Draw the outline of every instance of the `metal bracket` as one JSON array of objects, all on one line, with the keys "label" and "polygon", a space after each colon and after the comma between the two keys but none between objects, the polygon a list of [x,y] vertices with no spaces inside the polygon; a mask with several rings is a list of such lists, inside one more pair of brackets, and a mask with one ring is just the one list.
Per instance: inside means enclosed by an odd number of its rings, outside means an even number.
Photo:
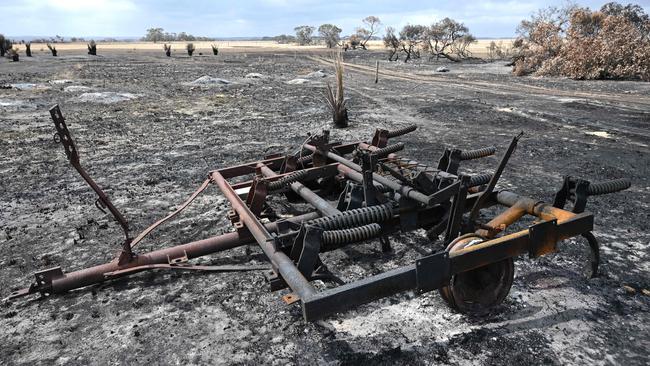
[{"label": "metal bracket", "polygon": [[588,197],[587,191],[590,185],[589,181],[568,176],[565,176],[562,188],[555,195],[553,206],[559,208],[564,208],[568,200],[573,203],[572,213],[581,213],[585,210]]},{"label": "metal bracket", "polygon": [[416,260],[416,289],[418,293],[422,293],[434,290],[444,286],[449,283],[451,277],[450,270],[449,252],[443,251]]},{"label": "metal bracket", "polygon": [[376,169],[377,163],[377,156],[371,153],[361,153],[362,170],[363,178],[363,188],[364,200],[365,206],[370,206],[375,205],[378,203],[376,195],[377,195],[376,188],[374,182],[373,174]]},{"label": "metal bracket", "polygon": [[36,283],[36,287],[41,294],[45,296],[49,296],[50,294],[52,284],[52,280],[63,277],[64,275],[60,266],[48,269],[44,270],[35,273]]},{"label": "metal bracket", "polygon": [[404,196],[400,196],[399,205],[400,209],[403,210],[399,217],[401,230],[404,232],[411,231],[417,229],[418,219],[418,214],[416,208],[420,205],[416,201]]},{"label": "metal bracket", "polygon": [[557,220],[544,221],[530,227],[529,228],[529,258],[535,258],[556,251],[556,246],[559,236],[557,224]]},{"label": "metal bracket", "polygon": [[380,148],[387,146],[388,140],[388,130],[382,129],[376,129],[374,137],[372,139],[371,145]]},{"label": "metal bracket", "polygon": [[412,181],[414,185],[415,189],[427,195],[431,195],[437,191],[435,182],[431,179],[429,177],[426,172],[422,171],[416,174]]},{"label": "metal bracket", "polygon": [[447,148],[440,159],[438,165],[438,169],[455,175],[457,174],[461,159],[461,150],[457,149],[451,149]]},{"label": "metal bracket", "polygon": [[362,207],[364,195],[364,193],[362,185],[349,181],[347,181],[345,187],[341,193],[337,205],[337,209],[341,211],[345,211]]},{"label": "metal bracket", "polygon": [[183,251],[184,255],[180,256],[181,257],[171,258],[169,255],[167,256],[168,262],[171,265],[177,265],[181,264],[186,263],[190,260],[189,259],[187,255],[187,253],[185,250]]},{"label": "metal bracket", "polygon": [[312,275],[317,263],[319,263],[319,254],[321,246],[322,229],[316,226],[308,225],[304,225],[301,229],[294,242],[291,252],[290,257],[295,260],[297,259],[297,267],[304,276],[309,279]]},{"label": "metal bracket", "polygon": [[266,198],[268,190],[267,185],[267,181],[263,179],[259,179],[255,178],[247,196],[246,203],[249,207],[251,211],[254,215],[259,217],[262,211]]},{"label": "metal bracket", "polygon": [[289,155],[285,157],[285,158],[280,169],[280,173],[285,173],[292,172],[296,170],[298,165],[298,158],[292,155]]},{"label": "metal bracket", "polygon": [[300,297],[296,294],[294,293],[290,293],[283,296],[282,299],[285,303],[285,304],[290,305],[296,302],[300,301]]},{"label": "metal bracket", "polygon": [[[459,175],[459,183],[456,195],[454,196],[447,224],[445,238],[445,245],[449,244],[454,239],[460,235],[461,223],[464,211],[470,177],[466,175]],[[453,187],[454,185],[448,186]]]},{"label": "metal bracket", "polygon": [[228,220],[233,224],[240,221],[240,219],[238,213],[234,210],[229,210],[227,213]]}]

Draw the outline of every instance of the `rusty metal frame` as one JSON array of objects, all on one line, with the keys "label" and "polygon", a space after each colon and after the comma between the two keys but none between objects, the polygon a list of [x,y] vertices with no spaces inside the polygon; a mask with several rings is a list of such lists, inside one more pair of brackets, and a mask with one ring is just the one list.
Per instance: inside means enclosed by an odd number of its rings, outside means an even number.
[{"label": "rusty metal frame", "polygon": [[[76,149],[59,109],[56,105],[51,112],[60,139],[72,164],[97,194],[123,228],[127,238],[121,254],[111,262],[66,274],[58,267],[36,273],[36,281],[26,288],[13,291],[8,300],[35,293],[48,296],[149,270],[166,269],[229,271],[271,269],[268,276],[272,291],[289,287],[290,293],[282,298],[288,303],[301,303],[304,320],[312,321],[386,296],[410,290],[422,293],[445,287],[452,276],[522,254],[536,257],[556,251],[559,241],[579,235],[586,237],[593,249],[593,216],[583,211],[588,191],[583,181],[566,180],[553,205],[505,191],[492,191],[520,137],[515,137],[494,174],[475,179],[457,172],[461,161],[491,155],[496,149],[488,148],[465,152],[448,148],[435,169],[400,157],[394,153],[405,146],[388,145],[389,139],[416,130],[413,126],[396,131],[378,129],[372,142],[330,143],[328,133],[312,137],[304,144],[299,155],[274,155],[261,160],[211,171],[207,179],[189,199],[170,215],[156,222],[131,241],[126,221],[80,165]],[[470,232],[485,239],[479,244],[456,251],[441,250],[422,257],[412,264],[352,282],[342,284],[319,291],[311,282],[318,279],[336,279],[331,273],[319,271],[324,266],[318,254],[364,240],[381,237],[382,250],[390,250],[387,234],[435,225],[445,226],[445,244]],[[147,253],[135,253],[132,248],[154,229],[184,209],[209,186],[216,186],[233,207],[228,215],[236,231],[225,234]],[[202,266],[189,264],[192,259],[256,242],[272,266]],[[261,220],[269,194],[293,194],[312,206],[313,212],[264,224]],[[357,209],[350,205],[336,207],[326,198],[324,186],[361,185],[363,189],[343,190],[343,194],[357,194]],[[537,222],[528,229],[506,234],[505,229],[525,215],[536,216]],[[497,205],[506,209],[487,223],[477,223],[478,210]],[[629,181],[616,184],[594,185],[590,192],[597,194],[613,192],[629,187]],[[572,198],[578,201],[573,212],[562,209],[565,202]],[[583,186],[579,200],[570,195],[570,187]],[[416,178],[403,175],[405,169],[415,169]],[[253,178],[230,184],[229,179],[247,177]]]}]

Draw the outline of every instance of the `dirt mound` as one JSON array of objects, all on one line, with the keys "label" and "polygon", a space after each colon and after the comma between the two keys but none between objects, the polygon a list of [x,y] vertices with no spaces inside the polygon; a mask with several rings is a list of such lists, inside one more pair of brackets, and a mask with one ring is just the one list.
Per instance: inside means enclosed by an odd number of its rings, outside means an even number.
[{"label": "dirt mound", "polygon": [[232,82],[228,80],[225,79],[212,77],[205,75],[189,83],[191,85],[199,85],[203,86],[208,85],[224,85],[231,84]]}]

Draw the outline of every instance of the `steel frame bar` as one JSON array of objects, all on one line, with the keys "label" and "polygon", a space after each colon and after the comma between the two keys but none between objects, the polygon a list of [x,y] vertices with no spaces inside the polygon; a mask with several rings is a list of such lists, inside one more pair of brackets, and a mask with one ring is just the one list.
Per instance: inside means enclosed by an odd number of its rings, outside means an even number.
[{"label": "steel frame bar", "polygon": [[[373,178],[375,181],[392,189],[404,196],[415,200],[426,205],[434,203],[432,198],[423,194],[412,188],[388,179],[373,172]],[[313,145],[305,144],[305,148],[315,153],[321,154],[327,158],[335,161],[359,173],[362,173],[362,167],[352,162],[335,153],[328,151],[321,151]]]},{"label": "steel frame bar", "polygon": [[259,221],[224,178],[218,171],[211,173],[211,177],[231,204],[233,208],[239,215],[241,221],[248,229],[273,266],[295,293],[302,299],[306,298],[314,293],[315,289],[311,284],[298,269],[293,262],[284,252],[277,250],[274,239],[269,232]]},{"label": "steel frame bar", "polygon": [[[299,182],[290,183],[291,190],[300,196],[322,214],[326,216],[340,213],[340,211],[331,205],[317,194]],[[263,175],[268,178],[275,178],[280,176],[276,173],[267,166],[259,162],[258,167]]]}]

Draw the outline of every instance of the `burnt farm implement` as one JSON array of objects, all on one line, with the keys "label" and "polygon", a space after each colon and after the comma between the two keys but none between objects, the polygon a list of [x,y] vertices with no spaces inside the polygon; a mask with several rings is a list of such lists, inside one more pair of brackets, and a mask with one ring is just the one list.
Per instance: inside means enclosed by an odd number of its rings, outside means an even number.
[{"label": "burnt farm implement", "polygon": [[[304,318],[311,321],[384,297],[407,291],[421,293],[437,290],[450,306],[464,313],[484,313],[503,301],[510,289],[514,274],[513,258],[519,255],[540,256],[557,251],[560,241],[577,236],[583,236],[592,251],[591,272],[597,274],[599,259],[598,243],[592,233],[594,216],[584,210],[589,196],[616,192],[630,187],[629,181],[621,179],[597,183],[566,176],[552,204],[503,190],[494,189],[522,135],[514,137],[495,168],[489,173],[471,176],[458,172],[461,162],[495,154],[496,148],[490,147],[467,151],[447,148],[436,166],[428,166],[397,155],[406,146],[401,142],[389,144],[389,140],[417,130],[414,125],[395,131],[377,129],[371,141],[332,142],[328,132],[310,136],[295,154],[267,156],[262,160],[212,171],[196,192],[176,210],[133,238],[127,221],[81,166],[77,151],[58,106],[54,106],[50,112],[56,128],[55,138],[62,143],[70,163],[97,194],[97,207],[107,208],[124,231],[125,238],[118,256],[106,264],[66,273],[59,267],[38,271],[31,286],[11,292],[7,300],[38,293],[45,297],[149,270],[191,270],[222,271],[265,270],[270,290],[290,289],[283,299],[288,304],[300,304]],[[408,232],[424,228],[430,241],[440,243],[423,248],[427,253],[410,264],[355,281],[345,282],[331,272],[321,258],[322,253],[373,240],[385,251],[391,251],[390,235],[399,232]],[[209,186],[216,186],[232,206],[227,215],[234,227],[233,232],[146,253],[138,253],[135,248],[148,234],[183,210]],[[190,264],[192,259],[250,244],[258,244],[270,266],[213,266]],[[305,202],[313,209],[307,213],[281,220],[269,203],[271,195],[288,203]],[[507,229],[525,216],[533,216],[533,224],[526,229],[517,231]],[[497,206],[501,211],[489,220],[481,210]]]}]

